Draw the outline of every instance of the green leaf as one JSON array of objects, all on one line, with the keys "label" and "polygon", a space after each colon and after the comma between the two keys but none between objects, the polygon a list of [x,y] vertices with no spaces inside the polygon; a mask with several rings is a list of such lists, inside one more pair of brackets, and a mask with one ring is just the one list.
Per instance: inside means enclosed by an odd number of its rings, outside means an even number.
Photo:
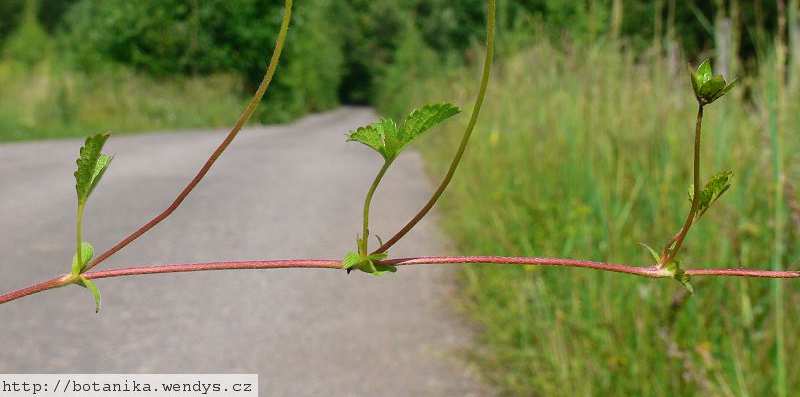
[{"label": "green leaf", "polygon": [[726,87],[726,83],[724,77],[721,75],[716,75],[711,78],[705,82],[701,84],[699,91],[700,97],[708,102],[712,102],[722,90]]},{"label": "green leaf", "polygon": [[345,256],[342,262],[342,268],[346,270],[350,270],[356,266],[361,262],[362,258],[357,252],[349,251]]},{"label": "green leaf", "polygon": [[690,71],[691,80],[694,93],[698,101],[701,106],[712,103],[726,94],[736,85],[739,79],[734,79],[730,84],[726,83],[724,76],[720,75],[714,75],[711,66],[710,62],[707,58],[697,69],[695,72]]},{"label": "green leaf", "polygon": [[702,84],[699,80],[698,75],[694,72],[696,71],[692,70],[690,66],[687,66],[689,73],[692,86],[695,96],[699,98],[699,88]]},{"label": "green leaf", "polygon": [[697,79],[698,83],[698,87],[700,87],[708,81],[712,79],[713,75],[713,71],[711,66],[710,59],[705,59],[698,67],[695,75]]},{"label": "green leaf", "polygon": [[89,194],[91,194],[101,179],[113,159],[113,157],[105,154],[101,154],[97,161],[94,172],[91,179],[91,185],[89,190]]},{"label": "green leaf", "polygon": [[736,78],[732,81],[715,95],[711,101],[715,101],[725,95],[733,88],[738,84],[739,80],[740,79]]},{"label": "green leaf", "polygon": [[89,196],[97,185],[111,161],[111,157],[101,153],[103,147],[110,135],[106,133],[88,137],[80,150],[80,154],[77,160],[77,169],[74,174],[76,181],[76,189],[79,203],[85,203]]},{"label": "green leaf", "polygon": [[87,242],[82,242],[80,247],[81,253],[81,259],[82,263],[78,263],[78,257],[77,253],[73,255],[72,266],[72,274],[77,275],[81,274],[87,263],[92,259],[94,252],[93,246]]},{"label": "green leaf", "polygon": [[342,262],[342,268],[348,271],[348,273],[353,270],[358,270],[377,276],[390,272],[396,272],[396,266],[377,264],[374,263],[386,259],[389,255],[386,253],[378,253],[364,256],[354,252],[348,252],[345,256]]},{"label": "green leaf", "polygon": [[458,107],[448,103],[440,103],[425,106],[419,109],[414,110],[406,117],[401,130],[401,144],[406,145],[431,128],[457,114],[461,111]]},{"label": "green leaf", "polygon": [[661,259],[657,252],[651,247],[647,244],[642,242],[638,243],[645,248],[646,248],[653,258],[656,264],[660,264]]},{"label": "green leaf", "polygon": [[377,122],[350,132],[347,140],[359,142],[375,150],[387,161],[393,161],[405,146],[434,126],[460,112],[460,109],[453,105],[446,103],[427,105],[410,113],[400,127],[392,119],[382,119]]},{"label": "green leaf", "polygon": [[99,290],[95,283],[91,280],[83,276],[80,276],[80,282],[79,280],[80,285],[90,290],[93,296],[95,303],[96,309],[96,313],[99,313],[101,306],[101,295]]},{"label": "green leaf", "polygon": [[[356,130],[349,133],[347,141],[354,141],[359,142],[375,150],[387,160],[393,159],[396,154],[390,149],[397,144],[393,144],[398,134],[396,123],[390,119],[381,119],[380,121],[364,127],[361,127]],[[389,143],[387,146],[387,139]]]},{"label": "green leaf", "polygon": [[[705,186],[701,192],[698,204],[698,218],[704,214],[722,195],[730,189],[731,185],[731,181],[733,174],[731,170],[725,170],[713,176]],[[690,200],[693,200],[693,187],[689,193]]]},{"label": "green leaf", "polygon": [[691,283],[689,275],[685,273],[685,271],[681,269],[679,261],[673,261],[665,267],[665,270],[670,273],[671,277],[680,283],[692,294],[695,292]]}]

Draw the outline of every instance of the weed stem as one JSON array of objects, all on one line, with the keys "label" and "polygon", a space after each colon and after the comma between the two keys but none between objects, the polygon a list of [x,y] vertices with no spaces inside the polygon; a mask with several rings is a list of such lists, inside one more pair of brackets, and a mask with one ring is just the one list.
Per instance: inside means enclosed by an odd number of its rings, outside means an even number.
[{"label": "weed stem", "polygon": [[685,222],[679,233],[665,246],[661,260],[658,266],[663,267],[669,264],[675,257],[678,253],[690,229],[694,222],[697,211],[699,207],[700,197],[700,152],[703,112],[703,106],[701,103],[698,107],[696,122],[694,145],[693,176],[693,195],[690,209]]},{"label": "weed stem", "polygon": [[378,173],[374,179],[366,195],[363,210],[363,226],[361,238],[359,240],[359,254],[366,256],[368,252],[369,224],[369,217],[371,202],[374,194],[377,188],[388,169],[392,165],[393,159],[391,160],[386,160]]}]

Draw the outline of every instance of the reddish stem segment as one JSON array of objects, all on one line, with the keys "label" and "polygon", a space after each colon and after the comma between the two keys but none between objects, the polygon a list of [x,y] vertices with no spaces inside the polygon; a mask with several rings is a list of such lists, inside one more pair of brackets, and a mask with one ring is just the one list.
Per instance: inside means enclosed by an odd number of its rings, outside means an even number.
[{"label": "reddish stem segment", "polygon": [[[667,272],[654,266],[646,267],[574,259],[527,257],[470,256],[432,256],[394,259],[382,261],[380,264],[400,266],[449,264],[495,264],[583,268],[611,272],[621,273],[650,278],[666,278],[670,276]],[[143,275],[205,271],[259,269],[341,269],[341,262],[336,260],[298,259],[294,260],[248,261],[156,265],[88,272],[83,274],[87,279],[96,279]],[[778,271],[738,268],[687,269],[686,273],[691,276],[742,277],[759,278],[800,278],[800,271]],[[5,294],[0,296],[0,304],[9,302],[27,296],[70,284],[68,274],[41,283]]]},{"label": "reddish stem segment", "polygon": [[314,269],[341,269],[341,262],[333,260],[274,260],[272,261],[250,261],[228,262],[219,262],[188,264],[178,264],[158,265],[128,268],[107,270],[85,273],[84,276],[89,279],[97,279],[152,274],[175,273],[206,271],[233,270],[285,269],[295,268]]},{"label": "reddish stem segment", "polygon": [[19,299],[27,296],[63,286],[62,277],[56,278],[39,283],[33,285],[25,288],[10,292],[0,296],[0,304]]},{"label": "reddish stem segment", "polygon": [[472,256],[443,256],[441,257],[428,257],[406,258],[387,260],[381,263],[399,266],[432,264],[476,264],[480,263],[531,266],[541,266],[587,268],[602,271],[614,272],[654,278],[664,277],[664,272],[654,267],[643,267],[583,260],[555,258],[527,257]]}]

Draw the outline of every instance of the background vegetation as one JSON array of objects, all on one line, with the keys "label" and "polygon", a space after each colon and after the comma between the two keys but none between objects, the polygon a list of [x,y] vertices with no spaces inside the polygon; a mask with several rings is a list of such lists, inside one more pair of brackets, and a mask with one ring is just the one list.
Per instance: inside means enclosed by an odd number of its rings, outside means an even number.
[{"label": "background vegetation", "polygon": [[[4,0],[0,6],[0,82],[4,89],[0,104],[0,140],[79,135],[100,128],[119,132],[152,129],[223,125],[229,123],[241,101],[258,81],[278,27],[280,0],[146,0],[133,2],[120,0]],[[259,122],[284,121],[308,112],[330,108],[339,103],[372,104],[392,101],[398,78],[408,76],[408,71],[467,65],[476,57],[475,47],[482,39],[485,8],[481,0],[452,2],[441,0],[306,0],[299,6],[282,69],[268,99],[273,106],[261,108]],[[754,72],[757,52],[769,48],[776,28],[776,8],[771,1],[743,2],[733,1],[697,2],[689,0],[597,0],[575,1],[545,0],[508,0],[500,3],[501,53],[511,53],[544,40],[561,47],[566,43],[596,43],[619,38],[638,55],[664,50],[676,61],[682,52],[697,55],[724,43],[726,61]],[[404,45],[407,51],[416,47],[429,61],[419,63],[417,53],[407,60],[399,59]],[[191,104],[180,98],[193,98]]]},{"label": "background vegetation", "polygon": [[[499,59],[487,104],[464,163],[442,204],[446,226],[462,253],[577,257],[645,264],[649,258],[638,242],[659,246],[678,228],[687,209],[694,104],[684,64],[707,56],[714,58],[717,71],[744,78],[739,89],[706,110],[703,175],[729,168],[735,172],[734,187],[689,236],[683,260],[694,267],[709,264],[797,269],[800,258],[800,181],[800,6],[797,1],[585,0],[509,0],[500,2]],[[697,294],[689,299],[678,285],[583,271],[502,269],[486,267],[463,270],[464,309],[479,327],[479,339],[470,357],[501,392],[511,395],[789,395],[800,388],[800,369],[789,360],[799,355],[800,289],[796,284],[754,280],[697,280]],[[264,66],[279,23],[280,2],[264,0],[107,0],[6,0],[0,3],[0,140],[84,135],[106,129],[118,132],[230,124]],[[261,122],[279,121],[346,103],[375,105],[386,114],[399,115],[422,103],[447,100],[471,106],[484,29],[482,0],[303,0],[300,4],[277,80],[258,116]],[[423,149],[433,175],[441,174],[464,125],[454,122],[429,138]]]},{"label": "background vegetation", "polygon": [[[660,57],[637,62],[633,53],[610,46],[574,46],[562,51],[544,42],[505,60],[496,72],[484,114],[461,169],[442,202],[446,229],[454,236],[460,253],[567,257],[644,264],[651,260],[638,242],[661,244],[678,229],[689,206],[687,191],[691,178],[691,144],[695,106],[685,70]],[[787,334],[785,349],[787,357],[796,357],[800,348],[795,331],[800,325],[800,288],[787,283],[783,310],[775,306],[771,282],[754,280],[695,280],[696,294],[689,299],[680,285],[578,270],[535,270],[519,268],[475,267],[462,271],[466,311],[480,326],[479,346],[470,355],[490,381],[510,395],[727,395],[748,396],[777,395],[777,365],[785,365],[788,371],[787,391],[800,389],[800,370],[790,362],[776,363],[776,316],[782,316]],[[780,261],[795,270],[800,259],[798,190],[791,184],[800,177],[797,134],[800,110],[797,91],[790,94],[784,116],[785,195],[779,199],[793,208],[777,218],[770,119],[775,109],[768,108],[773,71],[767,65],[763,72],[744,81],[751,91],[742,90],[707,109],[703,155],[705,179],[718,170],[733,169],[734,187],[690,235],[682,261],[690,266],[716,265],[768,267],[773,263],[776,221],[787,228]],[[452,72],[412,85],[408,92],[415,103],[455,98],[465,106],[472,100],[475,70]],[[446,168],[452,149],[460,137],[465,120],[459,120],[423,147],[434,175]]]}]

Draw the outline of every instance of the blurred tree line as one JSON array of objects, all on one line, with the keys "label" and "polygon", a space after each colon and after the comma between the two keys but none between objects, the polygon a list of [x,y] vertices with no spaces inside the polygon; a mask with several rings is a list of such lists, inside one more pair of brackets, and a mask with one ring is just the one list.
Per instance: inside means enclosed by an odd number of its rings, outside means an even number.
[{"label": "blurred tree line", "polygon": [[[160,77],[230,72],[242,75],[248,89],[257,84],[275,38],[281,15],[282,0],[1,0],[0,5],[0,42],[7,57],[34,58],[52,49],[76,68],[89,71],[112,63],[125,65]],[[287,47],[286,59],[272,94],[291,113],[327,108],[338,102],[367,103],[374,99],[383,78],[415,65],[397,65],[400,49],[456,63],[469,59],[469,49],[483,39],[485,6],[482,0],[297,0],[296,17]],[[507,51],[544,36],[558,43],[615,39],[644,53],[654,52],[716,55],[727,72],[753,61],[757,53],[771,48],[778,20],[777,2],[788,1],[788,38],[796,55],[798,51],[798,0],[580,0],[504,0],[499,5],[500,34]],[[51,44],[40,44],[43,35],[49,36]]]}]

